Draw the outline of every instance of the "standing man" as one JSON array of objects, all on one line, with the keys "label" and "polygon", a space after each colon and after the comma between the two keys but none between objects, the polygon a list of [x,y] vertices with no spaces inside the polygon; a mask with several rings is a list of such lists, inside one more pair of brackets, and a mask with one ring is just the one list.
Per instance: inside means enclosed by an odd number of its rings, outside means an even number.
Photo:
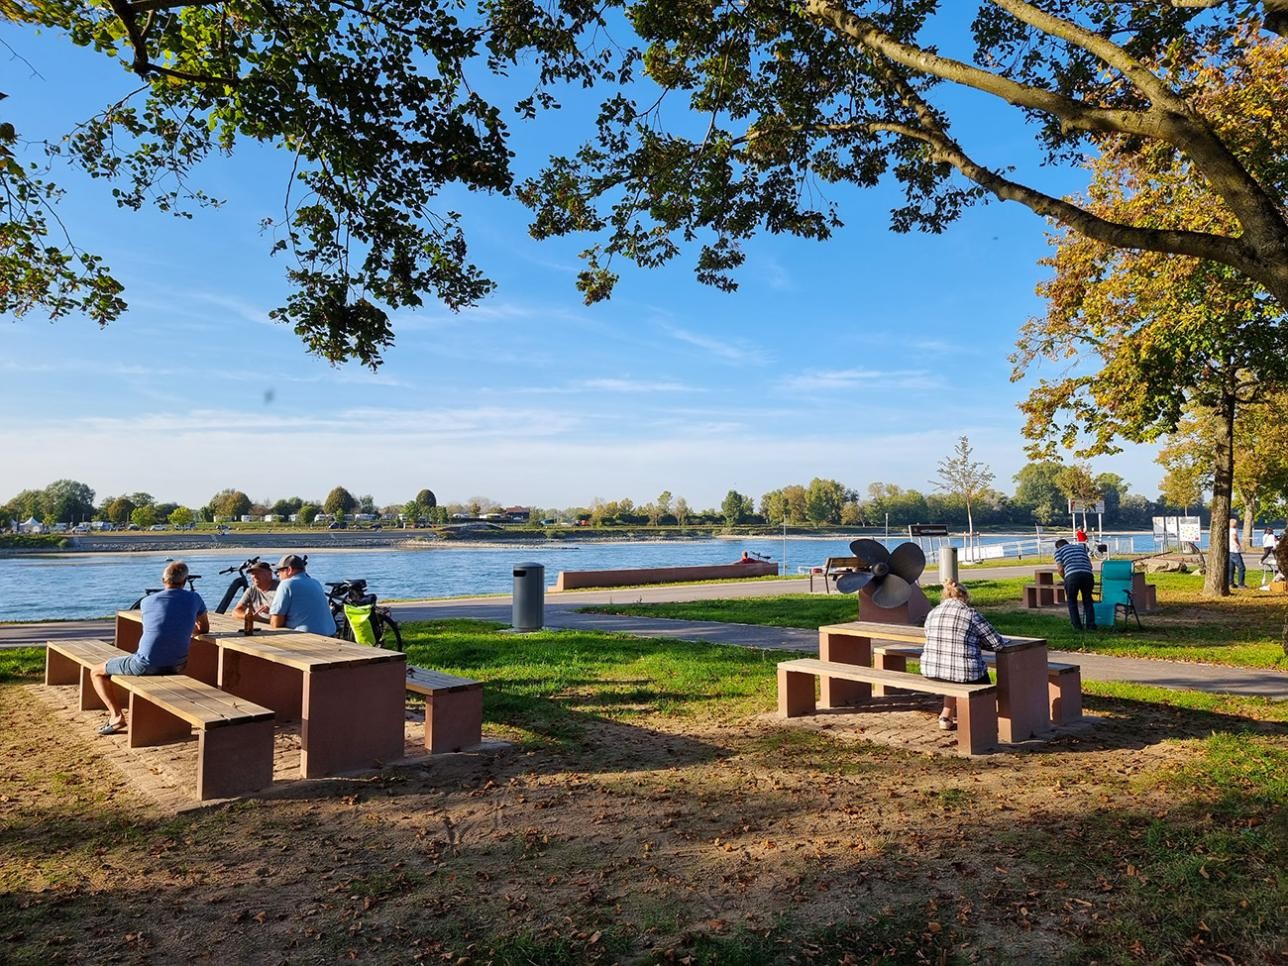
[{"label": "standing man", "polygon": [[[1277,572],[1276,550],[1278,540],[1272,527],[1266,527],[1263,533],[1261,544],[1263,551],[1260,561],[1260,565],[1262,569],[1262,577],[1261,590],[1268,590],[1270,581]],[[1271,561],[1271,567],[1267,569],[1267,560]]]},{"label": "standing man", "polygon": [[258,561],[246,572],[251,581],[233,611],[233,615],[243,620],[248,612],[252,615],[254,620],[267,623],[278,583],[273,574],[271,565],[266,561]]},{"label": "standing man", "polygon": [[98,730],[101,735],[115,734],[125,729],[124,711],[115,699],[114,689],[108,685],[112,675],[166,675],[180,673],[185,666],[193,633],[208,633],[209,625],[206,606],[198,593],[185,588],[189,571],[185,562],[172,560],[165,567],[162,577],[164,591],[143,597],[140,606],[143,630],[136,653],[110,659],[90,670],[94,689],[110,711],[110,720]]},{"label": "standing man", "polygon": [[1062,538],[1055,543],[1055,560],[1057,568],[1064,581],[1066,600],[1072,626],[1079,631],[1085,629],[1079,616],[1077,597],[1081,594],[1085,615],[1085,628],[1093,631],[1096,627],[1093,597],[1095,578],[1090,558],[1085,543],[1072,543]]},{"label": "standing man", "polygon": [[269,625],[274,628],[289,627],[296,630],[332,637],[336,631],[336,624],[331,614],[325,592],[320,583],[305,572],[306,558],[296,554],[287,554],[281,558],[276,569],[280,583],[269,611]]},{"label": "standing man", "polygon": [[1243,546],[1238,530],[1238,519],[1232,516],[1229,521],[1229,542],[1227,576],[1230,587],[1246,588],[1246,570],[1243,558]]}]

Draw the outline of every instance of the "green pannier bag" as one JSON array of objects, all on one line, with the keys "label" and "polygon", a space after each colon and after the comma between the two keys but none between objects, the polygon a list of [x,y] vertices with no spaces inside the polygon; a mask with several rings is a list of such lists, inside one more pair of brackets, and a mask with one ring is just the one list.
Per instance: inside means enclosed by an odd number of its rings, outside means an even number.
[{"label": "green pannier bag", "polygon": [[353,638],[356,643],[373,646],[377,643],[374,619],[375,604],[360,605],[344,604],[345,615],[351,629]]}]

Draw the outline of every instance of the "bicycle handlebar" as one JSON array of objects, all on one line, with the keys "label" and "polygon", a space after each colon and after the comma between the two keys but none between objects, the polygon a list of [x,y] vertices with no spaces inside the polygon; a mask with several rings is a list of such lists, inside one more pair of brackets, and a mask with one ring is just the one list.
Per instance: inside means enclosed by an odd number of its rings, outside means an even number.
[{"label": "bicycle handlebar", "polygon": [[231,566],[223,570],[219,571],[219,576],[236,572],[241,573],[250,568],[259,562],[260,558],[256,556],[245,561],[239,566]]}]

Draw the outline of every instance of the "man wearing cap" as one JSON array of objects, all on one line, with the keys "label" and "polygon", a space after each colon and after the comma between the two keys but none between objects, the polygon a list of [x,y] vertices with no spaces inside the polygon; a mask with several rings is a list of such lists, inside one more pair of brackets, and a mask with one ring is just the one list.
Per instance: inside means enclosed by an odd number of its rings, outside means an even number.
[{"label": "man wearing cap", "polygon": [[305,632],[333,637],[337,629],[324,590],[320,583],[305,572],[306,559],[296,554],[287,554],[281,558],[276,570],[280,582],[269,610],[269,625],[274,628],[286,627]]},{"label": "man wearing cap", "polygon": [[279,582],[274,578],[271,565],[266,561],[258,561],[250,567],[247,573],[249,585],[233,611],[233,616],[243,620],[248,612],[252,615],[254,620],[268,623],[270,610]]}]

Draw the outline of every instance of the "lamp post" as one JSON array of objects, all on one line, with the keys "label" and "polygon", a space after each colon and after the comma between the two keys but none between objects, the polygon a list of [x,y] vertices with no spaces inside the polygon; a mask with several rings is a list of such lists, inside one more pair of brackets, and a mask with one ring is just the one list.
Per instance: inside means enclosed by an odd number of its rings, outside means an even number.
[{"label": "lamp post", "polygon": [[783,545],[782,554],[782,573],[785,578],[788,574],[787,565],[787,529],[786,510],[784,509],[782,520],[782,541]]}]

